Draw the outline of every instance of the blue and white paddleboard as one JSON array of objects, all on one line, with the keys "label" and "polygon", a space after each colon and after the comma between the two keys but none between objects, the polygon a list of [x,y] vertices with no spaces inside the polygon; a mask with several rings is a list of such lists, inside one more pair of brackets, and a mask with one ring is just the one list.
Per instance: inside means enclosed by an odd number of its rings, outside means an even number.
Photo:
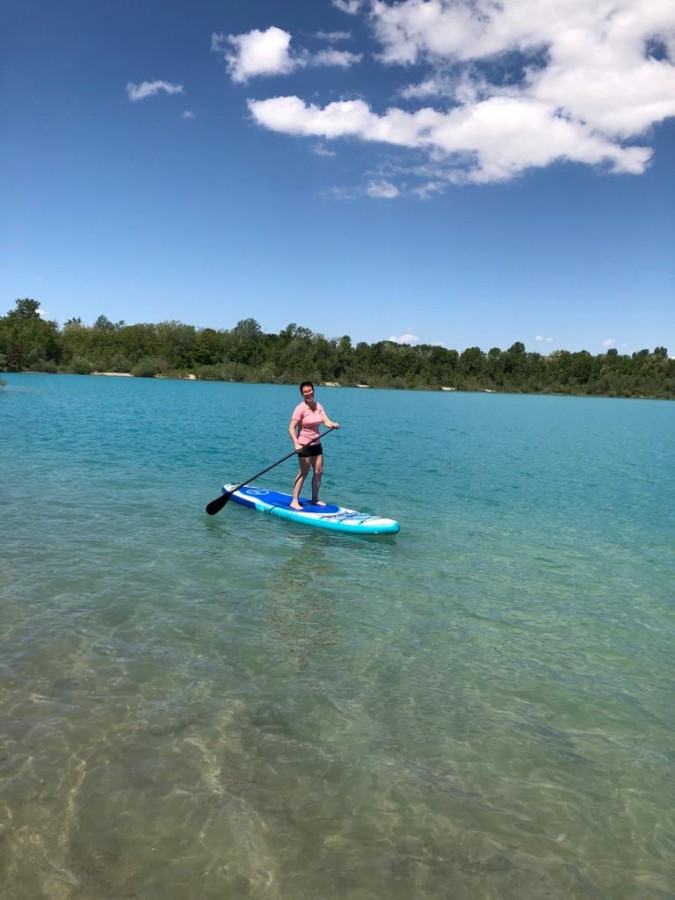
[{"label": "blue and white paddleboard", "polygon": [[232,491],[231,499],[242,505],[305,525],[350,533],[366,535],[396,534],[400,529],[399,523],[394,520],[356,511],[332,504],[321,506],[313,506],[308,500],[301,498],[302,512],[290,507],[292,495],[256,486],[245,486],[237,489],[237,484],[225,484],[222,489],[223,494]]}]

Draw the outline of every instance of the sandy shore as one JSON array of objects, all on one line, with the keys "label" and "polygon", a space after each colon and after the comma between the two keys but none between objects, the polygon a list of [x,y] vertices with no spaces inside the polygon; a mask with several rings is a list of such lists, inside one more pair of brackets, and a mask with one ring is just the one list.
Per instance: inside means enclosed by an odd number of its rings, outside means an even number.
[{"label": "sandy shore", "polygon": [[[98,372],[98,371],[91,374],[112,377],[133,377],[131,373],[123,372]],[[197,380],[197,376],[191,373],[178,379],[174,378],[173,380],[188,380],[195,381]],[[158,375],[153,377],[160,379],[167,376]]]}]

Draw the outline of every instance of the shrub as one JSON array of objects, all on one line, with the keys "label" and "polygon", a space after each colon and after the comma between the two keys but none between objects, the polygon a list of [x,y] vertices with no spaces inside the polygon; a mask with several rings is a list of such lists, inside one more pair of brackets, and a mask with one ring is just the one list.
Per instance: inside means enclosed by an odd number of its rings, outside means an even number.
[{"label": "shrub", "polygon": [[152,356],[141,358],[138,362],[131,370],[131,374],[136,377],[155,377],[165,372],[169,367],[167,362],[163,358]]},{"label": "shrub", "polygon": [[71,370],[74,374],[87,375],[91,374],[94,370],[93,364],[87,359],[83,357],[74,357],[70,365]]}]

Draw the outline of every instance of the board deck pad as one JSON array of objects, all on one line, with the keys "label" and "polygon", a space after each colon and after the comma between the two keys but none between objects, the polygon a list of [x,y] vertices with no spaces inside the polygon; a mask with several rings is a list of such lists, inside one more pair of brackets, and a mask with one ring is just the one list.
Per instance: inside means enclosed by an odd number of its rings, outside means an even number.
[{"label": "board deck pad", "polygon": [[291,508],[292,495],[259,486],[245,486],[238,488],[236,484],[227,484],[222,487],[223,494],[232,491],[231,499],[242,505],[305,525],[333,530],[359,534],[388,534],[397,533],[401,528],[395,520],[353,510],[330,503],[323,505],[312,505],[307,498],[299,498],[303,507],[301,511]]}]

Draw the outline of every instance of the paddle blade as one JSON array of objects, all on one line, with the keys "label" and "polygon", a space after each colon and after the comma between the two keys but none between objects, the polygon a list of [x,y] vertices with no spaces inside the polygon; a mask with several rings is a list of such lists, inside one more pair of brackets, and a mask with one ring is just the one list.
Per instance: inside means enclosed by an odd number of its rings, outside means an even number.
[{"label": "paddle blade", "polygon": [[206,513],[211,516],[217,514],[228,502],[231,496],[232,491],[223,494],[206,505]]}]

